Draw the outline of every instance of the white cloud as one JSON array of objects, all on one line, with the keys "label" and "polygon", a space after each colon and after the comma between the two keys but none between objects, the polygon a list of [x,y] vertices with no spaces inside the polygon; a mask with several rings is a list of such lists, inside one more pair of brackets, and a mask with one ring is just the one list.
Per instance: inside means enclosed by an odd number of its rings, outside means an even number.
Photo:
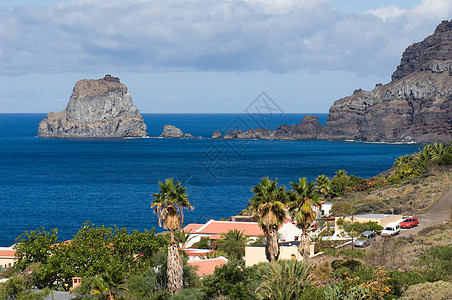
[{"label": "white cloud", "polygon": [[291,0],[173,0],[169,1],[149,0],[134,1],[112,0],[74,0],[54,3],[50,6],[20,6],[12,8],[0,8],[0,74],[22,74],[28,72],[98,72],[102,70],[140,72],[160,70],[249,71],[263,70],[282,73],[303,70],[319,71],[324,70],[344,70],[364,74],[387,74],[394,71],[406,46],[422,39],[433,31],[443,18],[452,13],[452,4],[445,0],[424,0],[410,11],[391,6],[362,13],[345,14],[331,8],[331,1]]},{"label": "white cloud", "polygon": [[384,21],[391,18],[396,18],[400,16],[408,11],[407,9],[402,9],[396,6],[392,5],[389,6],[383,7],[382,7],[378,9],[373,9],[366,12],[367,13],[374,15],[380,18]]}]

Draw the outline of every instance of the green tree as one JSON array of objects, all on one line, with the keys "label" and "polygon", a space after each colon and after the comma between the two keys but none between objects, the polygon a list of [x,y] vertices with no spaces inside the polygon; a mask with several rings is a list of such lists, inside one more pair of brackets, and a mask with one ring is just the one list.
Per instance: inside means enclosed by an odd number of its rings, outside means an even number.
[{"label": "green tree", "polygon": [[267,259],[269,261],[273,261],[278,259],[280,251],[277,236],[277,232],[285,217],[286,211],[284,206],[287,196],[284,187],[277,187],[277,178],[273,181],[267,177],[261,179],[261,182],[256,186],[251,189],[255,196],[249,200],[248,204],[254,215],[259,217],[258,224],[263,230],[266,237],[266,246],[265,250]]},{"label": "green tree", "polygon": [[49,232],[46,232],[44,228],[42,227],[32,231],[27,231],[20,235],[16,240],[15,247],[16,251],[15,255],[16,261],[14,269],[19,271],[23,271],[33,265],[40,266],[33,271],[33,285],[42,288],[48,285],[52,285],[56,278],[56,273],[49,266],[49,262],[52,258],[53,246],[57,240],[57,229],[53,229]]},{"label": "green tree", "polygon": [[317,191],[321,194],[323,199],[330,195],[329,194],[331,187],[331,182],[327,176],[325,175],[319,175],[316,179],[315,187]]},{"label": "green tree", "polygon": [[256,291],[259,297],[263,299],[288,300],[292,300],[300,299],[304,289],[310,286],[310,269],[306,263],[293,260],[282,260],[269,263],[270,273],[263,276],[264,281]]},{"label": "green tree", "polygon": [[221,234],[222,239],[219,244],[218,249],[220,251],[225,252],[230,259],[234,259],[241,260],[245,254],[245,246],[247,245],[249,238],[240,231],[236,229],[233,230],[230,230],[226,233]]},{"label": "green tree", "polygon": [[25,268],[34,263],[39,263],[46,264],[48,259],[51,255],[52,245],[56,244],[57,238],[57,229],[53,229],[49,232],[45,231],[44,227],[41,227],[36,230],[27,231],[16,238],[16,242],[14,246],[16,253],[15,252],[16,262],[14,267],[19,270],[23,271]]},{"label": "green tree", "polygon": [[180,182],[174,182],[174,178],[168,178],[163,182],[159,182],[159,192],[152,194],[154,198],[151,207],[155,207],[155,211],[159,218],[159,224],[161,227],[163,219],[163,228],[164,228],[170,231],[170,244],[168,248],[168,262],[167,266],[168,286],[171,293],[174,294],[183,288],[183,269],[182,262],[174,236],[174,231],[180,228],[183,223],[183,209],[194,209],[188,200],[188,195],[186,192],[186,188],[182,186]]},{"label": "green tree", "polygon": [[73,276],[88,277],[93,277],[99,274],[106,273],[119,278],[124,278],[129,271],[143,272],[152,266],[152,260],[159,249],[166,244],[163,236],[155,235],[154,230],[141,232],[135,230],[129,235],[126,228],[108,227],[101,226],[97,227],[87,221],[74,236],[73,240],[57,244],[53,248],[52,255],[47,266],[57,276],[54,281],[59,283],[61,288],[66,288],[71,286]]},{"label": "green tree", "polygon": [[346,171],[344,170],[338,170],[335,174],[331,180],[330,187],[330,194],[334,196],[338,197],[344,194],[348,185],[349,181],[349,176],[348,176]]},{"label": "green tree", "polygon": [[297,222],[297,226],[302,229],[302,234],[300,238],[300,243],[299,250],[302,255],[305,262],[307,262],[309,257],[309,247],[310,243],[307,231],[308,227],[316,220],[316,215],[311,205],[319,205],[318,196],[319,196],[314,187],[314,182],[308,182],[306,178],[305,178],[300,178],[298,182],[291,182],[292,189],[289,193],[289,200],[288,206],[291,217]]}]

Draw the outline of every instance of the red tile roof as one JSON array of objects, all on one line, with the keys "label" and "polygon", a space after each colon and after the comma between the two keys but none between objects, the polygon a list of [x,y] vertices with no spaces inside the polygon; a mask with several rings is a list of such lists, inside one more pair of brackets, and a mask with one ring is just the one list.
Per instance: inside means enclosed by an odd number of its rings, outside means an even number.
[{"label": "red tile roof", "polygon": [[186,232],[190,232],[189,231],[192,233],[195,233],[196,231],[197,230],[205,224],[198,224],[192,223],[185,226],[183,230]]},{"label": "red tile roof", "polygon": [[16,251],[14,250],[2,250],[4,249],[0,250],[0,257],[5,258],[14,258],[15,254]]},{"label": "red tile roof", "polygon": [[184,229],[185,232],[188,229],[192,229],[196,226],[201,225],[196,230],[192,230],[191,234],[204,234],[221,235],[221,233],[226,233],[230,230],[236,229],[240,231],[245,235],[254,236],[263,236],[264,233],[257,223],[253,222],[241,222],[219,221],[211,220],[204,224],[188,224]]},{"label": "red tile roof", "polygon": [[211,252],[215,252],[214,250],[210,249],[196,249],[190,248],[188,249],[183,249],[183,250],[187,255],[192,256],[204,256]]},{"label": "red tile roof", "polygon": [[228,260],[221,256],[220,257],[211,259],[207,259],[196,261],[187,262],[187,264],[191,265],[191,266],[195,267],[195,271],[198,276],[202,277],[208,275],[210,275],[214,273],[216,267],[223,266],[221,265],[227,264]]}]

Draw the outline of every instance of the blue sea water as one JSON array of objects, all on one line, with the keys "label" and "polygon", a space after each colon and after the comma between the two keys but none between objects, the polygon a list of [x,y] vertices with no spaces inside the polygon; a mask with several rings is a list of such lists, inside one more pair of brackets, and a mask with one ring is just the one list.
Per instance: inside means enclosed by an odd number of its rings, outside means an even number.
[{"label": "blue sea water", "polygon": [[[43,226],[48,230],[57,227],[60,240],[70,239],[87,220],[97,225],[116,226],[141,230],[155,227],[159,232],[157,216],[150,210],[151,194],[158,191],[158,181],[174,176],[187,187],[194,210],[185,213],[185,222],[205,222],[210,219],[226,218],[241,211],[252,194],[251,189],[263,177],[278,178],[279,183],[287,186],[301,176],[312,180],[322,173],[331,178],[338,169],[346,169],[348,173],[367,178],[386,170],[391,167],[396,157],[417,151],[419,146],[320,141],[230,141],[208,139],[214,130],[245,129],[264,126],[274,130],[281,123],[292,124],[301,122],[303,114],[289,114],[267,117],[243,114],[143,114],[150,136],[159,136],[165,124],[171,124],[202,139],[165,139],[159,138],[92,140],[44,139],[36,137],[39,122],[46,114],[0,114],[0,246],[8,246],[14,243],[16,237],[25,231]],[[321,124],[326,121],[327,114],[318,114]]]}]

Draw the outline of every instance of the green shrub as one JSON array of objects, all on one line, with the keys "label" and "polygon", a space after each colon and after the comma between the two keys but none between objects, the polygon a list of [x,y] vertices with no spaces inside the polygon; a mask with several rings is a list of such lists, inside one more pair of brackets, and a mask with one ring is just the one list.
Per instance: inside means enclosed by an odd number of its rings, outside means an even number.
[{"label": "green shrub", "polygon": [[269,267],[270,271],[269,274],[263,276],[264,282],[257,288],[256,293],[260,299],[273,299],[277,300],[281,299],[290,300],[298,300],[302,296],[303,290],[311,285],[310,272],[311,274],[311,268],[307,266],[304,262],[299,262],[295,260],[280,260],[269,263]]},{"label": "green shrub", "polygon": [[237,262],[231,261],[229,263],[215,269],[215,271],[212,275],[204,277],[202,281],[203,286],[202,290],[207,300],[221,295],[234,299],[249,299],[253,297],[254,291],[250,288],[253,278],[253,268],[242,268]]},{"label": "green shrub", "polygon": [[411,286],[417,284],[425,282],[425,279],[422,273],[418,271],[390,271],[390,276],[389,283],[392,288],[391,291],[391,295],[401,297],[406,290]]},{"label": "green shrub", "polygon": [[204,295],[201,290],[200,290],[196,288],[187,288],[189,289],[184,289],[180,291],[176,294],[170,297],[172,298],[169,299],[174,300],[198,300],[203,298],[205,296]]},{"label": "green shrub", "polygon": [[333,269],[334,270],[341,268],[345,268],[351,270],[353,270],[361,265],[362,264],[358,261],[352,259],[349,259],[345,260],[335,260],[331,262],[331,266]]},{"label": "green shrub", "polygon": [[417,263],[420,266],[424,266],[424,275],[428,281],[447,280],[452,280],[452,245],[439,245],[433,247],[425,253],[421,255]]}]

